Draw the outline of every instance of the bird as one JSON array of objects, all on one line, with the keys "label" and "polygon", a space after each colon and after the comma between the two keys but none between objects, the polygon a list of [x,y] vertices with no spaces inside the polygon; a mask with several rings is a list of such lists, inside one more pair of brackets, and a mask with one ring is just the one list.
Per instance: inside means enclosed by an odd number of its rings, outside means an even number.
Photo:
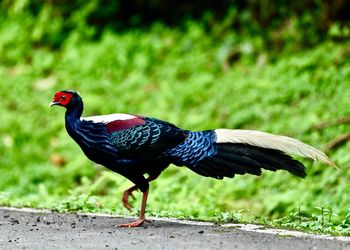
[{"label": "bird", "polygon": [[171,164],[178,166],[184,166],[201,176],[221,179],[225,177],[232,178],[236,175],[250,174],[258,176],[262,175],[262,169],[273,171],[280,170],[285,170],[293,175],[304,178],[306,174],[306,169],[303,163],[292,157],[297,156],[320,161],[328,165],[336,167],[335,163],[323,152],[294,138],[254,130],[228,129],[223,128],[200,131],[193,131],[182,129],[169,122],[145,116],[119,113],[86,117],[82,117],[84,106],[82,99],[78,92],[74,90],[65,90],[56,92],[48,107],[57,105],[66,108],[65,117],[65,127],[69,135],[80,147],[88,159],[109,169],[123,176],[131,181],[134,185],[122,193],[122,205],[131,211],[132,207],[129,201],[129,197],[134,197],[132,193],[139,189],[142,193],[141,208],[137,219],[130,223],[118,224],[119,227],[139,227],[146,221],[145,216],[146,206],[149,189],[149,183],[154,180]]}]

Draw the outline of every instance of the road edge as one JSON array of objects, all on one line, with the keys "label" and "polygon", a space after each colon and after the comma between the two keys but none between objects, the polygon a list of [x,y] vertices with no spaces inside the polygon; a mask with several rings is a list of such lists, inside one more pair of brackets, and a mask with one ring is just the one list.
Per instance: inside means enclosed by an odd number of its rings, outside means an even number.
[{"label": "road edge", "polygon": [[[184,220],[173,218],[148,217],[148,219],[156,221],[163,221],[175,223],[188,225],[209,226],[216,226],[224,228],[233,228],[244,231],[252,232],[269,234],[281,236],[289,236],[301,238],[319,239],[328,240],[334,240],[341,241],[350,242],[350,236],[334,236],[326,234],[315,234],[292,230],[272,228],[267,228],[262,225],[250,224],[230,223],[218,224],[211,222]],[[59,213],[46,209],[26,208],[4,207],[0,206],[0,210],[7,211],[13,211],[27,213]],[[67,212],[67,213],[72,214],[92,216],[100,217],[121,218],[134,218],[136,217],[114,214],[98,213],[76,212],[71,213]]]}]

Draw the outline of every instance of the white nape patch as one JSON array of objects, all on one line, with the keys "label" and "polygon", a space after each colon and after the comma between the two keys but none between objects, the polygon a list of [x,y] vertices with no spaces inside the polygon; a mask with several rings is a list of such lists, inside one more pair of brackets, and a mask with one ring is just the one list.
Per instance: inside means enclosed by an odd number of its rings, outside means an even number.
[{"label": "white nape patch", "polygon": [[288,154],[296,155],[314,160],[319,160],[324,163],[331,166],[336,167],[335,163],[330,160],[323,152],[311,146],[300,141],[290,137],[271,134],[269,133],[252,130],[244,130],[216,129],[215,132],[217,136],[216,143],[241,143],[264,148],[279,150],[284,152]]},{"label": "white nape patch", "polygon": [[102,115],[98,116],[82,117],[81,116],[81,120],[90,121],[94,122],[95,123],[108,123],[117,120],[127,120],[131,119],[136,118],[136,116],[128,114],[116,113],[117,114]]}]

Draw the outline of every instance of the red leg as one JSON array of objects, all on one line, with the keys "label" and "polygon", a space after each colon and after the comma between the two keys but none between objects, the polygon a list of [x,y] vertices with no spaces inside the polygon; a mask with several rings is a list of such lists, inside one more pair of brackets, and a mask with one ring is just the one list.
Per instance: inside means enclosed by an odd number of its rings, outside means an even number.
[{"label": "red leg", "polygon": [[[130,210],[134,207],[129,203],[128,199],[130,195],[135,201],[135,198],[132,193],[134,191],[138,189],[137,186],[132,186],[132,187],[124,191],[122,198],[122,202],[123,206],[129,210]],[[150,182],[156,179],[159,175],[154,175],[156,176],[149,176],[147,179],[148,182]]]},{"label": "red leg", "polygon": [[145,211],[147,200],[148,195],[148,191],[147,189],[144,193],[143,191],[142,203],[139,217],[136,221],[131,223],[122,224],[116,225],[119,227],[137,227],[142,225],[145,220]]},{"label": "red leg", "polygon": [[[147,191],[143,192],[142,203],[139,218],[135,221],[136,222],[117,225],[119,227],[137,227],[143,224],[144,221],[148,221],[149,220],[145,220],[145,212],[148,194],[149,190],[145,190]],[[138,186],[132,186],[132,187],[124,191],[122,199],[123,206],[128,209],[131,210],[132,207],[128,201],[128,197],[131,196],[135,199],[135,198],[132,194],[132,192],[139,188],[136,187]],[[156,179],[159,175],[160,174],[156,175],[148,176],[147,181],[150,182]]]}]

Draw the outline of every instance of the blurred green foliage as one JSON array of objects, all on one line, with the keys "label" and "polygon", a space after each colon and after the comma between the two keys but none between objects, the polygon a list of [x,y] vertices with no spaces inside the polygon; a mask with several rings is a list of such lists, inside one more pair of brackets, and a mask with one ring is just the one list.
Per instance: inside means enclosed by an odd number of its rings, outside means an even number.
[{"label": "blurred green foliage", "polygon": [[349,38],[350,17],[348,13],[350,2],[345,0],[316,0],[294,1],[267,0],[263,1],[253,0],[244,1],[232,0],[212,1],[208,0],[182,1],[169,1],[153,0],[149,1],[135,0],[118,0],[114,1],[98,0],[85,1],[81,0],[72,1],[64,0],[57,1],[19,0],[1,0],[0,5],[0,24],[3,31],[0,44],[0,51],[3,55],[0,60],[15,63],[20,59],[25,60],[31,60],[30,50],[43,46],[49,49],[58,49],[73,38],[79,44],[91,39],[98,40],[106,31],[119,32],[124,32],[131,29],[148,29],[158,22],[182,29],[186,29],[188,20],[195,20],[201,23],[206,32],[218,39],[224,39],[228,31],[234,30],[237,34],[236,41],[241,42],[254,36],[260,38],[258,42],[261,49],[279,51],[287,47],[298,49],[305,46],[316,45],[319,41],[330,37],[337,40],[344,40]]},{"label": "blurred green foliage", "polygon": [[[146,115],[170,121],[185,129],[200,130],[222,127],[229,128],[255,129],[294,137],[322,149],[326,143],[338,135],[349,130],[350,123],[331,127],[319,131],[311,129],[314,124],[349,115],[350,93],[350,43],[344,39],[350,35],[342,20],[332,23],[327,30],[323,42],[306,50],[305,44],[313,44],[321,39],[315,26],[309,25],[304,34],[298,25],[307,25],[304,15],[293,14],[278,37],[274,39],[273,17],[266,26],[267,36],[260,35],[266,30],[261,28],[264,24],[256,24],[249,11],[241,13],[238,5],[208,27],[210,16],[205,10],[201,21],[184,20],[175,28],[160,22],[121,30],[106,25],[104,29],[89,22],[91,16],[103,10],[103,1],[76,1],[57,6],[58,1],[1,1],[0,30],[0,173],[0,205],[42,207],[63,211],[97,211],[127,213],[120,204],[121,192],[131,185],[129,181],[87,160],[76,144],[68,136],[64,128],[64,111],[57,108],[49,110],[47,106],[56,90],[77,89],[85,101],[85,116],[121,112]],[[221,181],[201,177],[183,168],[170,167],[151,186],[148,211],[155,216],[172,216],[196,219],[213,219],[221,221],[257,221],[267,224],[296,227],[302,229],[349,233],[350,196],[346,194],[350,188],[348,179],[350,162],[349,143],[330,154],[341,168],[337,170],[305,161],[308,166],[308,178],[302,180],[280,171],[273,173],[265,171],[262,177],[239,176]],[[323,217],[330,214],[323,211],[332,211],[331,219],[320,228]],[[275,49],[274,44],[280,38],[286,43]],[[259,7],[258,1],[247,1]],[[279,8],[289,5],[283,2]]]}]

